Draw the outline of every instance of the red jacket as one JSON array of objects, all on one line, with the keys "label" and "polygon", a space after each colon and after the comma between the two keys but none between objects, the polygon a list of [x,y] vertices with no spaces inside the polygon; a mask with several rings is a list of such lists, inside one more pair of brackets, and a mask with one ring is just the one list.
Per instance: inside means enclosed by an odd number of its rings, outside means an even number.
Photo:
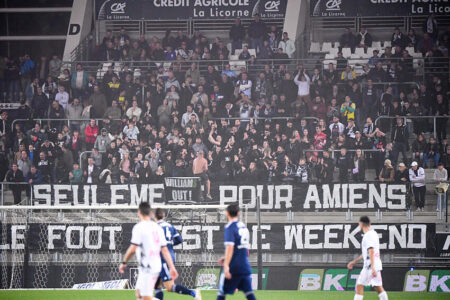
[{"label": "red jacket", "polygon": [[96,135],[98,134],[99,130],[97,125],[96,125],[93,127],[92,128],[89,124],[85,129],[85,139],[86,143],[94,144],[96,140]]}]

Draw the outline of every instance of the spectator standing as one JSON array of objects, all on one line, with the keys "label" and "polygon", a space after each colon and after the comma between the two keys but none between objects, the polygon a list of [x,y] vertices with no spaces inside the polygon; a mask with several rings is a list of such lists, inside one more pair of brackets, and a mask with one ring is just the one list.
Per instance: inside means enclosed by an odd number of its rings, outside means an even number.
[{"label": "spectator standing", "polygon": [[69,173],[69,180],[71,184],[81,184],[83,181],[83,175],[82,171],[79,167],[79,163],[75,162],[72,169]]},{"label": "spectator standing", "polygon": [[409,145],[408,141],[409,137],[408,127],[403,123],[403,118],[396,118],[396,125],[393,127],[391,135],[391,140],[393,144],[393,161],[396,165],[398,157],[401,152],[404,161],[406,164],[408,159],[406,154],[409,149]]},{"label": "spectator standing", "polygon": [[284,53],[285,53],[290,57],[288,58],[293,58],[293,55],[296,49],[294,41],[290,40],[287,32],[284,32],[283,35],[283,39],[279,42],[278,47],[278,48],[282,48]]},{"label": "spectator standing", "polygon": [[437,20],[435,18],[435,14],[430,14],[426,20],[423,25],[423,29],[424,33],[428,33],[433,40],[435,41],[437,40],[439,31],[438,26]]},{"label": "spectator standing", "polygon": [[91,116],[94,118],[102,118],[102,117],[105,112],[107,108],[107,101],[105,96],[100,90],[99,86],[94,86],[94,93],[90,96],[89,101],[92,105],[91,112]]},{"label": "spectator standing", "polygon": [[444,101],[444,96],[440,93],[436,95],[436,103],[433,105],[432,110],[432,114],[435,116],[439,116],[442,118],[437,118],[436,121],[436,132],[439,144],[440,143],[442,143],[442,140],[446,139],[447,115],[448,117],[448,105],[447,101]]},{"label": "spectator standing", "polygon": [[20,183],[23,183],[25,179],[21,170],[18,169],[18,165],[15,163],[13,163],[12,167],[7,173],[5,179],[6,182],[11,182],[10,188],[12,191],[15,205],[20,203],[21,201],[21,195],[23,187]]},{"label": "spectator standing", "polygon": [[231,40],[232,49],[230,54],[234,55],[236,49],[242,49],[242,43],[245,37],[245,31],[244,27],[241,23],[241,19],[240,18],[236,18],[234,23],[230,29],[229,36]]},{"label": "spectator standing", "polygon": [[302,74],[300,74],[300,72],[296,75],[294,79],[294,83],[298,86],[298,90],[297,95],[298,101],[305,101],[307,104],[310,100],[310,79],[305,70],[304,69]]},{"label": "spectator standing", "polygon": [[33,116],[35,118],[46,118],[47,114],[50,104],[50,102],[48,98],[43,92],[41,87],[37,87],[37,92],[33,97],[31,103],[31,107],[34,111]]},{"label": "spectator standing", "polygon": [[[439,163],[434,173],[434,179],[438,184],[444,182],[448,180],[448,175],[447,171],[442,163]],[[442,194],[438,194],[437,201],[437,211],[440,211],[442,207],[443,208],[447,206],[446,192]],[[443,204],[443,206],[440,205]]]},{"label": "spectator standing", "polygon": [[86,71],[84,71],[82,66],[79,62],[76,67],[76,71],[72,74],[71,80],[72,96],[78,98],[83,99],[86,93],[86,91],[88,83],[88,75]]},{"label": "spectator standing", "polygon": [[340,152],[337,158],[336,165],[339,170],[339,178],[340,182],[344,183],[348,182],[349,177],[348,179],[349,174],[353,168],[352,169],[353,164],[351,161],[350,155],[348,154],[347,149],[344,147],[340,149]]},{"label": "spectator standing", "polygon": [[249,26],[248,31],[248,35],[250,39],[250,47],[258,52],[262,48],[263,44],[263,40],[266,36],[267,30],[266,25],[260,18],[259,14],[258,13],[254,15],[254,20]]},{"label": "spectator standing", "polygon": [[200,177],[203,184],[206,184],[206,188],[207,196],[206,196],[210,201],[212,198],[210,192],[210,181],[208,175],[208,163],[206,159],[204,158],[204,154],[203,150],[201,150],[196,152],[196,157],[193,162],[192,169],[194,176],[196,176]]},{"label": "spectator standing", "polygon": [[31,80],[32,80],[32,76],[34,72],[35,64],[33,60],[31,58],[29,54],[25,54],[23,58],[22,58],[20,70],[21,80],[21,85],[23,89],[30,84]]},{"label": "spectator standing", "polygon": [[417,162],[413,161],[409,170],[409,178],[411,182],[413,185],[413,193],[414,193],[417,210],[418,211],[424,211],[425,199],[426,188],[425,181],[425,172],[423,168],[419,167]]},{"label": "spectator standing", "polygon": [[59,92],[55,95],[55,99],[65,111],[69,102],[69,94],[65,91],[65,87],[64,86],[60,86],[59,88]]},{"label": "spectator standing", "polygon": [[354,52],[355,46],[355,37],[351,31],[351,29],[350,28],[346,28],[344,33],[341,36],[339,40],[340,44],[340,49],[345,48],[350,48],[352,53]]},{"label": "spectator standing", "polygon": [[353,159],[353,166],[352,170],[353,180],[356,182],[364,182],[365,180],[365,174],[367,166],[365,158],[364,159],[364,154],[361,149],[357,149]]},{"label": "spectator standing", "polygon": [[55,80],[59,77],[61,70],[62,62],[60,58],[56,55],[53,55],[51,60],[49,62],[49,75]]},{"label": "spectator standing", "polygon": [[66,118],[70,120],[75,120],[69,122],[71,131],[74,131],[75,129],[80,130],[80,121],[77,121],[77,119],[81,119],[82,118],[83,108],[80,102],[79,98],[74,98],[72,103],[68,105],[67,106],[65,113],[66,114]]},{"label": "spectator standing", "polygon": [[402,33],[398,27],[397,26],[394,30],[394,33],[392,34],[391,41],[391,46],[394,47],[399,46],[403,49],[406,45],[407,44],[407,40],[403,33]]},{"label": "spectator standing", "polygon": [[95,119],[91,119],[88,126],[86,126],[85,131],[85,142],[86,148],[89,152],[93,148],[99,131],[98,127],[96,124],[96,123]]},{"label": "spectator standing", "polygon": [[372,37],[370,33],[368,33],[366,28],[365,27],[361,27],[360,31],[356,36],[356,46],[362,48],[366,49],[370,47],[372,47]]},{"label": "spectator standing", "polygon": [[345,99],[344,103],[341,105],[340,112],[341,116],[348,121],[348,120],[352,119],[355,120],[355,115],[356,105],[353,101],[352,103],[350,96],[346,96]]}]

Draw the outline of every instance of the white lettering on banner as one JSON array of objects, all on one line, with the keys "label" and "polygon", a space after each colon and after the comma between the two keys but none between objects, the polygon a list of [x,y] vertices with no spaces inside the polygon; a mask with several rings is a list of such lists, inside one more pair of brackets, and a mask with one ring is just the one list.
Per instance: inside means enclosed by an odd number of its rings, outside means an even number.
[{"label": "white lettering on banner", "polygon": [[401,234],[398,230],[397,226],[393,225],[389,226],[389,249],[396,249],[395,242],[396,239],[400,246],[400,248],[406,248],[407,244],[407,239],[406,232],[407,224],[400,224]]},{"label": "white lettering on banner", "polygon": [[102,244],[102,236],[103,228],[100,226],[90,226],[86,228],[84,236],[85,240],[84,243],[86,248],[95,250],[96,249],[100,249]]},{"label": "white lettering on banner", "polygon": [[324,237],[324,248],[327,249],[341,249],[342,247],[342,242],[334,243],[330,242],[330,239],[337,239],[338,237],[338,232],[331,233],[331,230],[335,229],[340,230],[344,229],[342,224],[337,224],[335,225],[329,225],[325,226]]},{"label": "white lettering on banner", "polygon": [[320,201],[318,190],[316,185],[309,185],[308,188],[305,201],[303,207],[303,208],[308,209],[312,208],[311,207],[310,202],[314,202],[314,206],[317,210],[318,209],[322,208]]},{"label": "white lettering on banner", "polygon": [[[200,235],[199,233],[201,229],[201,225],[185,225],[187,226],[183,226],[182,231],[183,243],[182,243],[184,251],[185,250],[189,250],[200,249],[201,247],[201,240]],[[189,231],[194,231],[195,233],[194,234],[190,234]]]},{"label": "white lettering on banner", "polygon": [[444,245],[442,250],[444,251],[448,251],[450,247],[450,235],[447,235]]},{"label": "white lettering on banner", "polygon": [[[270,231],[271,229],[271,225],[261,225],[261,249],[266,250],[270,250],[271,248],[270,243],[263,243],[263,242],[266,238],[266,234],[263,233],[264,230]],[[252,235],[251,248],[251,249],[256,250],[257,250],[257,240],[258,242],[257,234],[257,230],[258,226],[257,225],[253,225],[251,228],[252,232],[251,237]]]},{"label": "white lettering on banner", "polygon": [[212,250],[214,249],[213,238],[213,232],[216,231],[220,231],[220,226],[203,226],[201,230],[207,232],[207,236],[206,247],[208,250]]},{"label": "white lettering on banner", "polygon": [[[275,186],[275,209],[280,209],[281,207],[281,202],[285,202],[285,208],[288,209],[292,207],[292,185],[279,185]],[[282,195],[285,194],[285,196]]]},{"label": "white lettering on banner", "polygon": [[19,250],[25,248],[24,241],[25,243],[25,237],[26,225],[12,225],[11,227],[12,241],[11,245],[11,249],[15,249]]},{"label": "white lettering on banner", "polygon": [[312,242],[312,240],[317,240],[318,238],[318,234],[314,234],[310,232],[313,230],[323,231],[323,225],[306,225],[305,228],[305,239],[304,248],[307,249],[319,249],[323,248],[323,244],[322,242],[314,244],[310,242]]},{"label": "white lettering on banner", "polygon": [[148,200],[147,194],[148,188],[148,184],[142,184],[141,187],[140,193],[138,193],[137,186],[136,184],[132,184],[131,186],[130,184],[130,205],[134,206],[137,205],[138,205],[143,202],[147,202]]},{"label": "white lettering on banner", "polygon": [[334,274],[326,274],[324,280],[323,289],[324,291],[328,291],[331,290],[331,287],[335,287],[333,288],[338,291],[344,290],[339,281],[340,280],[345,277],[345,274],[335,274],[334,278],[333,275]]},{"label": "white lettering on banner", "polygon": [[[426,247],[426,236],[427,226],[423,224],[409,224],[408,229],[408,241],[407,248],[416,249],[425,249]],[[420,230],[420,237],[418,242],[414,242],[414,231],[416,230]]]},{"label": "white lettering on banner", "polygon": [[92,185],[90,186],[92,195],[91,204],[93,205],[97,205],[97,185]]},{"label": "white lettering on banner", "polygon": [[386,188],[386,184],[383,183],[379,185],[380,189],[380,193],[378,193],[378,189],[373,185],[369,185],[369,199],[368,206],[369,208],[373,208],[375,207],[374,202],[378,202],[379,207],[384,208],[386,207],[385,192]]},{"label": "white lettering on banner", "polygon": [[[69,249],[100,249],[102,245],[102,232],[109,232],[109,243],[108,250],[116,250],[115,237],[115,233],[122,231],[122,226],[94,226],[78,225],[74,226],[56,225],[47,225],[48,237],[47,249],[51,250],[55,249],[55,241],[63,241],[62,234],[65,234],[64,245]],[[97,235],[96,239],[90,237]]]},{"label": "white lettering on banner", "polygon": [[350,240],[353,245],[353,247],[358,248],[360,248],[360,244],[358,240],[356,239],[355,235],[360,232],[360,228],[359,227],[353,228],[355,229],[351,232],[350,233],[351,225],[345,225],[344,228],[344,233],[343,248],[348,248],[350,247],[349,242]]},{"label": "white lettering on banner", "polygon": [[[35,185],[33,186],[34,204],[35,206],[40,205],[51,205],[51,186],[50,184],[46,184],[44,185]],[[45,191],[45,194],[41,193],[41,191]],[[43,203],[39,200],[44,200],[44,203]]]},{"label": "white lettering on banner", "polygon": [[323,209],[336,208],[341,208],[340,191],[340,185],[338,184],[333,186],[333,192],[331,195],[330,189],[330,185],[326,184],[327,185],[322,185],[323,193]]},{"label": "white lettering on banner", "polygon": [[[255,186],[250,186],[244,185],[246,186],[239,186],[238,192],[240,206],[245,206],[248,208],[252,209],[256,207],[256,190]],[[250,198],[250,202],[243,203],[244,199],[246,200]]]},{"label": "white lettering on banner", "polygon": [[447,280],[450,280],[450,275],[445,275],[440,278],[439,279],[439,275],[432,275],[431,278],[429,286],[429,292],[437,292],[437,290],[439,287],[442,291],[447,293],[450,292],[450,290],[447,284],[446,285]]},{"label": "white lettering on banner", "polygon": [[409,274],[406,276],[405,291],[410,292],[421,292],[426,291],[427,287],[427,277],[422,275],[414,274]]},{"label": "white lettering on banner", "polygon": [[128,191],[128,185],[112,185],[110,186],[111,192],[111,205],[115,205],[117,204],[117,200],[124,200],[124,195],[122,194],[117,194],[117,191],[123,190],[124,191]]},{"label": "white lettering on banner", "polygon": [[[303,229],[303,225],[286,225],[285,227],[284,225],[285,239],[285,244],[284,249],[288,250],[295,249],[303,249],[302,234]],[[293,242],[295,239],[295,248],[293,248]]]},{"label": "white lettering on banner", "polygon": [[[387,188],[387,198],[389,199],[387,203],[387,208],[390,209],[405,209],[406,205],[406,195],[405,197],[406,191],[406,185],[388,185]],[[400,194],[395,194],[394,191],[398,191],[402,193]]]},{"label": "white lettering on banner", "polygon": [[368,187],[367,186],[366,184],[350,184],[349,187],[349,207],[351,207],[357,209],[363,209],[367,208],[367,203],[361,203],[359,204],[355,203],[355,200],[358,200],[363,198],[363,195],[361,194],[356,193],[355,190],[361,189],[364,190]]},{"label": "white lettering on banner", "polygon": [[348,208],[347,193],[347,188],[348,184],[342,184],[342,208]]},{"label": "white lettering on banner", "polygon": [[321,284],[320,286],[321,280],[321,279],[320,275],[316,274],[301,274],[300,285],[300,290],[320,290],[321,288]]},{"label": "white lettering on banner", "polygon": [[58,205],[66,206],[70,206],[71,204],[70,202],[62,201],[63,200],[67,200],[68,198],[66,193],[61,193],[61,191],[70,191],[72,190],[70,185],[55,185],[54,188],[54,198],[55,198],[54,202],[55,206],[60,206]]},{"label": "white lettering on banner", "polygon": [[[149,193],[149,201],[150,205],[156,204],[159,203],[163,204],[164,203],[163,198],[164,185],[162,184],[150,184],[149,187],[148,191]],[[156,200],[161,200],[160,202],[156,202]]]}]

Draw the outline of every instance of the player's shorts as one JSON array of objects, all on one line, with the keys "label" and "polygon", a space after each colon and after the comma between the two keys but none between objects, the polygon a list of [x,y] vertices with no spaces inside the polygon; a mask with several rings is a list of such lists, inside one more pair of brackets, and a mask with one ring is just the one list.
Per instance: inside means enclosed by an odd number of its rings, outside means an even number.
[{"label": "player's shorts", "polygon": [[232,278],[229,280],[225,278],[225,274],[222,272],[220,277],[219,286],[219,295],[227,295],[225,294],[233,295],[236,289],[237,289],[243,292],[247,295],[247,294],[252,293],[252,282],[251,275],[232,275]]},{"label": "player's shorts", "polygon": [[372,276],[372,272],[371,268],[363,268],[358,278],[356,283],[357,285],[370,286],[382,286],[382,280],[381,271],[377,271],[377,275],[374,277]]},{"label": "player's shorts", "polygon": [[193,176],[199,177],[202,183],[204,183],[208,181],[209,179],[208,173],[207,172],[203,172],[203,173],[196,174]]},{"label": "player's shorts", "polygon": [[135,288],[138,290],[141,297],[148,296],[153,296],[154,289],[156,281],[158,280],[158,275],[144,269],[139,268],[138,278],[137,279]]},{"label": "player's shorts", "polygon": [[171,281],[172,279],[170,275],[170,273],[168,267],[166,263],[163,263],[162,266],[161,272],[159,277],[160,277],[163,282]]}]

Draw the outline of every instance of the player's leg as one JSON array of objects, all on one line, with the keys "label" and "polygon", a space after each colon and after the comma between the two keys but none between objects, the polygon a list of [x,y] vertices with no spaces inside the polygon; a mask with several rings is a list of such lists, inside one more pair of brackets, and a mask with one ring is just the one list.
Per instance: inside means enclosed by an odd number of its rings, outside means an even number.
[{"label": "player's leg", "polygon": [[160,276],[157,281],[155,285],[155,298],[160,299],[158,300],[163,300],[164,298],[164,296],[162,288],[162,281],[161,276]]},{"label": "player's leg", "polygon": [[222,272],[220,276],[219,283],[219,288],[218,293],[217,300],[225,300],[226,294],[233,295],[235,291],[238,287],[239,282],[240,282],[238,277],[234,276],[229,280],[225,278],[225,274]]},{"label": "player's leg", "polygon": [[196,294],[194,290],[191,290],[181,285],[177,285],[173,280],[169,280],[171,281],[166,281],[165,280],[164,285],[167,291],[185,295],[189,295],[195,298],[196,296]]},{"label": "player's leg", "polygon": [[362,300],[363,298],[364,289],[364,285],[357,285],[356,288],[356,292],[354,298],[354,300]]},{"label": "player's leg", "polygon": [[379,299],[382,300],[388,300],[388,297],[386,292],[382,286],[374,286],[374,288],[378,294]]},{"label": "player's leg", "polygon": [[238,286],[238,289],[242,291],[245,295],[248,300],[256,300],[255,296],[252,289],[252,283],[251,276],[249,275],[245,276],[242,276],[240,282]]}]

